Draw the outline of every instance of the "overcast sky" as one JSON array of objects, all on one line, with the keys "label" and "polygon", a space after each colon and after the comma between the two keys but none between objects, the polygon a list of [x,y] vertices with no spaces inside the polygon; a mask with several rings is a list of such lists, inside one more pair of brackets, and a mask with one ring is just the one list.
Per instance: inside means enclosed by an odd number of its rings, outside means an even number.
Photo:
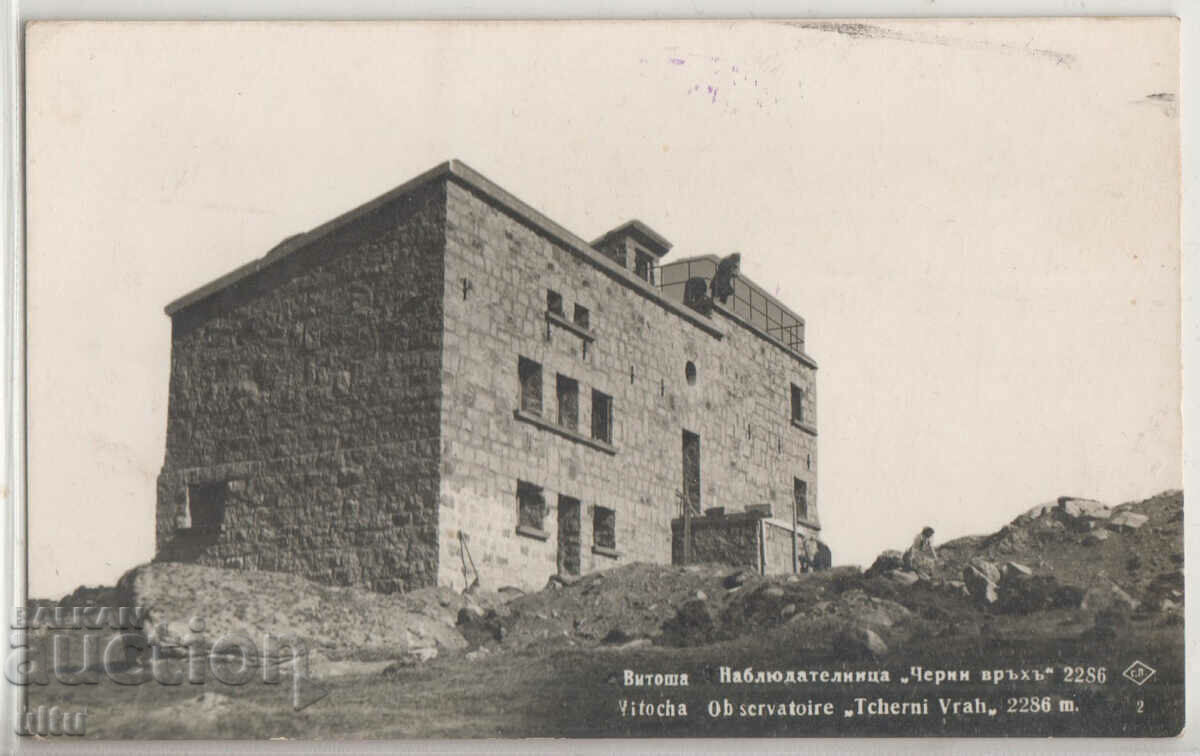
[{"label": "overcast sky", "polygon": [[741,251],[743,271],[807,319],[808,350],[818,361],[820,514],[836,563],[868,563],[882,548],[901,548],[927,523],[939,540],[994,529],[1024,509],[1066,493],[1118,503],[1180,486],[1177,30],[1173,20],[1043,20],[991,22],[896,22],[838,29],[777,23],[537,25],[82,25],[34,28],[28,43],[28,207],[30,594],[57,598],[80,584],[108,583],[153,555],[155,481],[164,456],[170,330],[165,303],[448,158],[457,157],[587,240],[635,216],[674,242],[672,257]]}]

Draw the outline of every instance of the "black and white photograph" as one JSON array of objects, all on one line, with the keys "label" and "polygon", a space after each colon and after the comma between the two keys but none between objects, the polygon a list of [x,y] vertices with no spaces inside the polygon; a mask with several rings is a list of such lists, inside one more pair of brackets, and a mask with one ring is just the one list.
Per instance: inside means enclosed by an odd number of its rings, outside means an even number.
[{"label": "black and white photograph", "polygon": [[24,29],[26,592],[12,628],[5,682],[21,695],[14,730],[28,740],[297,741],[887,737],[1176,738],[1185,724],[1179,20],[1134,17],[923,20],[284,22],[35,22]]}]

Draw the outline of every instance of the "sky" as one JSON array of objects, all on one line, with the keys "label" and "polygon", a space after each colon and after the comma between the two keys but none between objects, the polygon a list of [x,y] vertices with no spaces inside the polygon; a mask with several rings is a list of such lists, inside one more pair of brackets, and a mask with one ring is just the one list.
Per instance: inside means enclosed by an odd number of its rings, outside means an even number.
[{"label": "sky", "polygon": [[778,22],[423,24],[133,24],[33,26],[27,39],[27,246],[30,596],[57,598],[83,584],[108,583],[153,556],[155,479],[163,463],[170,341],[166,303],[451,157],[466,163],[586,240],[637,217],[675,243],[670,257],[741,252],[743,272],[807,319],[807,350],[818,362],[820,517],[836,563],[868,564],[882,548],[903,548],[924,524],[935,527],[938,541],[993,530],[1026,509],[1065,494],[1118,503],[1181,487],[1179,315],[1179,156],[1177,27],[1171,19],[878,22],[855,27]]}]

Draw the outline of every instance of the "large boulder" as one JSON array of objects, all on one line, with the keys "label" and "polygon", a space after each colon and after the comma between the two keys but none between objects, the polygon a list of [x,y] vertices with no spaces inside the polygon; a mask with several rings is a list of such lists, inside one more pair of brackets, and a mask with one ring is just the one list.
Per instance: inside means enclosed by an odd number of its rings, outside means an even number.
[{"label": "large boulder", "polygon": [[989,578],[987,574],[974,564],[968,564],[963,570],[963,581],[971,597],[978,603],[985,605],[995,604],[999,597],[996,583]]},{"label": "large boulder", "polygon": [[[121,578],[116,589],[126,605],[144,607],[146,614],[145,632],[150,643],[169,650],[194,641],[207,650],[220,641],[236,643],[248,656],[264,653],[289,655],[293,652],[280,639],[294,639],[308,651],[320,651],[327,659],[428,657],[431,651],[461,651],[468,644],[455,627],[458,613],[466,601],[447,589],[424,589],[413,594],[377,594],[359,588],[324,586],[291,574],[228,569],[177,563],[153,563],[132,569]],[[274,642],[269,647],[264,638],[268,633]]]},{"label": "large boulder", "polygon": [[903,556],[900,551],[892,550],[882,551],[864,574],[867,578],[887,573],[893,570],[901,569],[903,566]]},{"label": "large boulder", "polygon": [[1009,553],[1025,551],[1035,544],[1028,528],[1019,525],[1015,526],[1010,524],[1003,527],[995,533],[987,537],[984,541],[984,546],[996,552]]},{"label": "large boulder", "polygon": [[1060,584],[1053,575],[1036,575],[1021,565],[1010,562],[1006,567],[999,591],[998,611],[1025,614],[1041,610],[1059,608],[1078,608],[1084,595],[1082,589]]},{"label": "large boulder", "polygon": [[1069,497],[1060,497],[1055,513],[1058,518],[1072,528],[1083,531],[1092,529],[1099,522],[1107,521],[1112,516],[1112,509],[1106,505],[1094,500]]},{"label": "large boulder", "polygon": [[1034,610],[1043,608],[1046,598],[1041,585],[1035,587],[1032,571],[1023,565],[1010,561],[1005,564],[1001,570],[1001,577],[998,587],[998,607],[1001,611],[1027,613]]},{"label": "large boulder", "polygon": [[1023,513],[1014,519],[1013,523],[1022,523],[1031,520],[1037,520],[1052,513],[1057,506],[1057,502],[1050,502],[1037,505]]},{"label": "large boulder", "polygon": [[852,625],[844,627],[837,632],[833,639],[833,651],[839,659],[854,661],[868,660],[877,661],[887,654],[889,648],[876,632],[866,627]]},{"label": "large boulder", "polygon": [[1082,599],[1081,608],[1088,610],[1101,612],[1116,608],[1122,611],[1133,611],[1139,608],[1140,602],[1110,580],[1101,579],[1098,583],[1087,590]]},{"label": "large boulder", "polygon": [[1119,512],[1108,521],[1107,526],[1109,529],[1117,531],[1132,531],[1141,528],[1149,519],[1147,515],[1127,510]]},{"label": "large boulder", "polygon": [[917,573],[902,569],[897,569],[886,573],[886,577],[903,586],[910,586],[920,581],[922,577]]},{"label": "large boulder", "polygon": [[969,565],[975,568],[985,576],[990,581],[994,583],[999,583],[1002,577],[1000,567],[994,563],[978,556],[970,559]]},{"label": "large boulder", "polygon": [[1000,578],[996,587],[995,609],[1000,612],[1025,614],[1035,611],[1057,608],[1078,608],[1083,598],[1082,589],[1062,584],[1052,575],[1037,575],[1026,565],[1013,561],[1008,561],[999,570]]},{"label": "large boulder", "polygon": [[910,617],[912,613],[908,608],[894,601],[869,595],[861,590],[850,590],[841,595],[838,609],[843,609],[848,616],[853,619],[856,625],[871,627],[889,627]]},{"label": "large boulder", "polygon": [[1002,570],[1002,583],[1004,579],[1012,580],[1017,580],[1032,577],[1033,571],[1028,567],[1014,561],[1009,561],[1004,566]]}]

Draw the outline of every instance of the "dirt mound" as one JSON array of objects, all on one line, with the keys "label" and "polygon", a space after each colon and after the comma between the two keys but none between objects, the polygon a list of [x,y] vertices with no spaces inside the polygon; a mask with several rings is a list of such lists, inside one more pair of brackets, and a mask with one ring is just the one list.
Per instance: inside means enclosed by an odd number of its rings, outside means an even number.
[{"label": "dirt mound", "polygon": [[151,642],[168,647],[181,645],[193,638],[208,646],[222,637],[249,639],[258,649],[267,633],[277,637],[294,637],[329,659],[385,659],[417,655],[423,658],[464,649],[468,644],[454,626],[460,609],[475,601],[445,589],[426,589],[403,595],[383,595],[355,588],[323,586],[290,574],[224,569],[187,564],[154,563],[135,568],[121,578],[115,591],[121,604],[145,607],[147,619],[146,631]]},{"label": "dirt mound", "polygon": [[208,642],[226,634],[258,640],[265,633],[296,636],[328,663],[397,660],[403,665],[465,650],[472,659],[498,651],[542,653],[559,648],[619,649],[640,646],[685,648],[717,643],[764,643],[821,654],[872,656],[900,652],[920,639],[1038,635],[1050,632],[1078,637],[1083,630],[1102,638],[1123,630],[1111,616],[1129,614],[1167,624],[1181,616],[1183,604],[1182,493],[1172,492],[1115,507],[1070,497],[1029,509],[994,534],[956,539],[940,546],[933,578],[904,571],[897,552],[884,552],[865,573],[853,566],[799,575],[761,576],[756,571],[717,565],[670,566],[635,563],[574,579],[552,578],[542,591],[463,595],[439,587],[392,595],[319,585],[293,575],[157,563],[130,570],[115,589],[82,588],[71,596],[79,603],[145,606],[155,643],[180,644],[196,634],[190,620],[202,617]]},{"label": "dirt mound", "polygon": [[[536,643],[597,646],[615,630],[632,639],[658,637],[665,622],[673,618],[684,602],[727,593],[721,582],[734,571],[727,567],[698,565],[685,568],[639,563],[634,563],[566,582],[552,579],[542,591],[520,596],[482,616],[467,617],[459,629],[476,645],[492,643],[510,648],[523,647]],[[747,581],[762,580],[759,576],[747,572]]]},{"label": "dirt mound", "polygon": [[876,595],[889,590],[886,580],[870,581],[855,566],[799,575],[762,576],[753,571],[717,565],[668,566],[634,563],[565,584],[552,580],[545,590],[516,599],[490,613],[464,613],[460,630],[473,646],[511,651],[565,647],[601,648],[640,645],[692,647],[756,636],[762,632],[791,625],[829,645],[838,629],[847,637],[871,637],[859,630],[904,634],[903,626],[914,612],[891,597]]}]

